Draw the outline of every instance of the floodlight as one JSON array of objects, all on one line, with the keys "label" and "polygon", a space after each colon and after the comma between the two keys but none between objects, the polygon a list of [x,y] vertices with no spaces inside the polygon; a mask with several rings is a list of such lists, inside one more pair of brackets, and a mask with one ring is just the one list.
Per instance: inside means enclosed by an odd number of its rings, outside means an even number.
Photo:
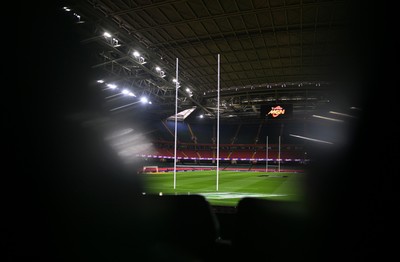
[{"label": "floodlight", "polygon": [[103,36],[108,38],[111,37],[111,34],[107,32],[105,32],[104,31]]},{"label": "floodlight", "polygon": [[118,87],[114,84],[107,84],[107,88],[108,87],[111,89],[115,89]]},{"label": "floodlight", "polygon": [[318,118],[331,121],[340,122],[344,122],[343,120],[334,118],[327,117],[318,115],[312,115],[312,117],[317,118]]}]

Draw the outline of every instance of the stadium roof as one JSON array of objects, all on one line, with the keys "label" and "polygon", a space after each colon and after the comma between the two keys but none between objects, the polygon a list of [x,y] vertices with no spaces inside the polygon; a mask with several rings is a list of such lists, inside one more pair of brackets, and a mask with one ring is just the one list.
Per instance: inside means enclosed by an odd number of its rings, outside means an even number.
[{"label": "stadium roof", "polygon": [[[160,117],[167,117],[174,113],[176,82],[176,59],[179,58],[179,111],[196,106],[200,113],[211,118],[215,117],[217,108],[218,54],[220,54],[220,117],[246,119],[259,116],[260,105],[275,102],[293,104],[295,116],[304,116],[329,103],[338,87],[346,77],[339,69],[343,64],[347,55],[348,39],[349,6],[346,1],[289,0],[284,1],[272,0],[173,0],[165,1],[143,0],[89,0],[87,1],[69,1],[64,10],[73,16],[82,35],[82,44],[89,45],[98,58],[98,62],[92,66],[103,71],[103,85],[114,84],[125,89],[137,98],[144,96],[156,106]],[[120,101],[112,95],[113,90],[109,90],[109,108],[122,108],[126,110],[130,108],[125,101]]]}]

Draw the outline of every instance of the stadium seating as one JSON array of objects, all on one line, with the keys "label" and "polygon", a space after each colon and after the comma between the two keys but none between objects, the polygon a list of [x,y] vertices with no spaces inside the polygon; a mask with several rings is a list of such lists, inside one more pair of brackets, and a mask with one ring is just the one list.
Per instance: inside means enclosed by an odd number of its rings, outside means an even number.
[{"label": "stadium seating", "polygon": [[193,158],[198,158],[198,156],[195,150],[182,150],[182,152],[186,157]]},{"label": "stadium seating", "polygon": [[156,154],[160,156],[168,156],[172,157],[174,154],[172,149],[172,151],[166,148],[157,148],[157,150]]},{"label": "stadium seating", "polygon": [[232,151],[232,154],[229,156],[232,158],[245,158],[250,159],[252,157],[253,153],[253,151],[249,150],[238,150],[236,151]]},{"label": "stadium seating", "polygon": [[197,139],[197,143],[206,144],[211,144],[212,142],[213,133],[213,129],[212,125],[193,124],[190,124],[191,127],[194,134]]},{"label": "stadium seating", "polygon": [[213,151],[209,150],[200,150],[199,153],[202,158],[213,158],[214,156]]},{"label": "stadium seating", "polygon": [[254,143],[256,138],[259,125],[260,124],[244,124],[243,126],[242,124],[237,135],[237,137],[235,141],[235,144],[252,144]]},{"label": "stadium seating", "polygon": [[226,125],[220,125],[220,144],[231,144],[239,127],[239,125],[232,124],[228,124]]}]

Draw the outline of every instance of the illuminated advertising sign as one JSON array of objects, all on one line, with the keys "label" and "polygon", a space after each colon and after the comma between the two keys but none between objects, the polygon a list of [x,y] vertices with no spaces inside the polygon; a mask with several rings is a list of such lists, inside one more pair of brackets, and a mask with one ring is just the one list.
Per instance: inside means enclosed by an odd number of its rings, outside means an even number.
[{"label": "illuminated advertising sign", "polygon": [[293,105],[291,104],[271,104],[267,105],[262,105],[260,109],[260,115],[262,118],[273,119],[277,119],[288,118],[292,117],[293,111]]},{"label": "illuminated advertising sign", "polygon": [[270,115],[275,118],[279,116],[280,115],[284,115],[285,113],[285,109],[278,105],[279,106],[273,107],[271,107],[271,110],[266,114],[269,115]]}]

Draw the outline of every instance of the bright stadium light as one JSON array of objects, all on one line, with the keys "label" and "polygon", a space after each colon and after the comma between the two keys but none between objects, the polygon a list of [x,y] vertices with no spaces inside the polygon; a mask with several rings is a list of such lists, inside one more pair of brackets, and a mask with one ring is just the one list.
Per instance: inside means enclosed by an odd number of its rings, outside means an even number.
[{"label": "bright stadium light", "polygon": [[161,68],[157,66],[155,69],[158,73],[159,72],[161,71]]},{"label": "bright stadium light", "polygon": [[121,46],[119,43],[118,39],[114,38],[112,38],[112,44],[114,47],[118,47]]},{"label": "bright stadium light", "polygon": [[142,65],[143,64],[147,63],[145,62],[145,58],[141,56],[139,57],[139,61]]},{"label": "bright stadium light", "polygon": [[133,52],[134,57],[139,57],[140,55],[140,53],[136,51]]},{"label": "bright stadium light", "polygon": [[354,118],[356,116],[354,116],[347,114],[339,112],[333,111],[329,111],[330,114],[333,114],[342,116]]},{"label": "bright stadium light", "polygon": [[107,32],[104,32],[103,35],[104,37],[109,38],[111,37],[111,34]]},{"label": "bright stadium light", "polygon": [[143,97],[138,101],[132,102],[115,108],[110,109],[111,113],[112,111],[116,111],[127,107],[132,106],[139,103],[145,104],[149,103],[147,104],[151,104],[153,103],[146,98],[147,97]]},{"label": "bright stadium light", "polygon": [[326,120],[337,122],[344,122],[343,120],[334,118],[326,117],[318,115],[312,115],[312,117]]},{"label": "bright stadium light", "polygon": [[123,89],[121,92],[122,94],[127,95],[131,92],[130,91],[126,89]]},{"label": "bright stadium light", "polygon": [[74,13],[72,14],[76,17],[77,21],[76,23],[81,24],[86,22],[81,19],[81,15],[77,14],[78,13]]},{"label": "bright stadium light", "polygon": [[118,87],[114,84],[107,84],[107,88],[108,87],[111,89],[115,89]]},{"label": "bright stadium light", "polygon": [[293,134],[289,134],[289,136],[296,137],[302,139],[311,141],[321,143],[329,144],[333,144],[333,142],[317,139],[303,136]]},{"label": "bright stadium light", "polygon": [[98,80],[97,79],[97,83],[104,83],[104,80],[100,80],[102,79]]}]

